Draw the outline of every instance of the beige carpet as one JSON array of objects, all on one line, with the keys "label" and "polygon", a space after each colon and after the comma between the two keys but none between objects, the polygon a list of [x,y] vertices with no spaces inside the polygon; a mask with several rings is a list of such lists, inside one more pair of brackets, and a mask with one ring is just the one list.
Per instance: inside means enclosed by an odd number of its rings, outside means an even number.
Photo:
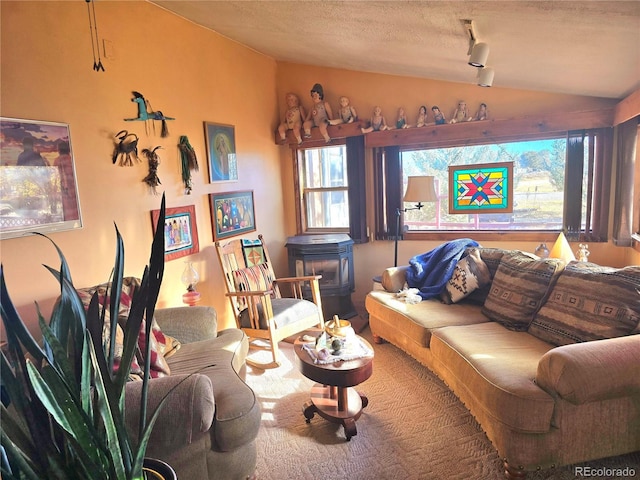
[{"label": "beige carpet", "polygon": [[[349,442],[345,441],[343,428],[316,415],[307,425],[301,408],[309,396],[309,390],[313,383],[298,372],[292,345],[281,341],[282,365],[277,369],[265,371],[248,369],[247,382],[255,391],[262,406],[262,425],[258,437],[257,480],[313,479],[334,480],[351,479],[420,479],[449,480],[504,479],[501,462],[491,444],[475,420],[461,403],[433,373],[390,344],[375,345],[374,373],[371,378],[357,388],[369,398],[369,404],[356,424],[358,432]],[[583,464],[592,468],[630,467],[635,469],[636,478],[640,478],[640,452],[634,454]],[[579,477],[572,466],[530,473],[528,479],[572,480]],[[371,342],[370,330],[366,328],[361,335]],[[613,477],[591,476],[592,479]]]}]

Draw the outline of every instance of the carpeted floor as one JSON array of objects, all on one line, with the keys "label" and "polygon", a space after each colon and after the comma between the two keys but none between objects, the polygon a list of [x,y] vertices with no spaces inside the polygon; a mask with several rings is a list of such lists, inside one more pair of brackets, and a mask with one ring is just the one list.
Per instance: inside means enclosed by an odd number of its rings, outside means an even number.
[{"label": "carpeted floor", "polygon": [[[390,344],[375,345],[374,373],[371,378],[357,388],[369,398],[369,404],[356,424],[358,432],[349,442],[345,441],[343,428],[316,415],[307,425],[301,409],[309,397],[309,391],[313,383],[298,372],[295,362],[295,355],[291,343],[281,342],[282,364],[278,369],[264,371],[248,369],[247,382],[255,391],[262,407],[262,425],[258,437],[257,480],[310,479],[336,480],[410,479],[459,480],[504,479],[501,461],[484,432],[462,404],[433,373]],[[636,477],[640,479],[640,452],[581,465],[593,468],[634,468]],[[572,480],[580,477],[572,466],[531,473],[526,477],[531,480]],[[371,335],[368,327],[360,334],[371,343]],[[590,476],[591,479],[613,478],[609,476]]]}]

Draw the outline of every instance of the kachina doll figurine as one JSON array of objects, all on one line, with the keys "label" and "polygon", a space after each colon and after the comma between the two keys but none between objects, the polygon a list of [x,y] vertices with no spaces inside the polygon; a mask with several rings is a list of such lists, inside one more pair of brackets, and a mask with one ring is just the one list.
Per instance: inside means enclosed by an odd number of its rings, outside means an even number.
[{"label": "kachina doll figurine", "polygon": [[374,131],[382,131],[391,129],[386,123],[385,117],[382,114],[381,106],[374,107],[373,116],[371,117],[370,126],[366,128],[361,128],[362,133],[368,133]]},{"label": "kachina doll figurine", "polygon": [[396,124],[396,128],[399,129],[405,129],[410,127],[410,126],[407,122],[406,114],[404,108],[400,107],[398,111],[398,116]]},{"label": "kachina doll figurine", "polygon": [[433,105],[432,110],[434,114],[434,121],[436,125],[446,124],[446,120],[444,115],[440,110],[438,106],[434,106]]},{"label": "kachina doll figurine", "polygon": [[489,117],[486,103],[481,103],[479,109],[476,113],[474,117],[469,120],[475,121],[478,121],[487,120]]},{"label": "kachina doll figurine", "polygon": [[313,106],[307,115],[303,125],[305,138],[311,138],[311,129],[314,125],[318,128],[326,143],[330,143],[331,139],[327,131],[327,127],[333,118],[333,114],[330,106],[328,102],[324,101],[324,96],[322,84],[315,83],[310,93],[313,102]]},{"label": "kachina doll figurine", "polygon": [[340,99],[340,108],[338,112],[338,117],[330,121],[330,125],[336,125],[344,123],[352,123],[358,119],[356,110],[350,103],[350,99],[343,95]]},{"label": "kachina doll figurine", "polygon": [[423,105],[424,106],[420,106],[417,120],[416,127],[422,127],[426,125],[427,123],[427,107]]},{"label": "kachina doll figurine", "polygon": [[302,142],[301,133],[302,123],[305,116],[304,108],[300,105],[298,96],[292,93],[287,93],[286,98],[288,108],[282,123],[278,126],[278,131],[282,142],[286,141],[286,133],[288,130],[292,130],[299,146]]},{"label": "kachina doll figurine", "polygon": [[461,122],[465,122],[471,119],[470,115],[469,115],[467,106],[466,102],[461,100],[459,102],[449,123],[453,124]]}]

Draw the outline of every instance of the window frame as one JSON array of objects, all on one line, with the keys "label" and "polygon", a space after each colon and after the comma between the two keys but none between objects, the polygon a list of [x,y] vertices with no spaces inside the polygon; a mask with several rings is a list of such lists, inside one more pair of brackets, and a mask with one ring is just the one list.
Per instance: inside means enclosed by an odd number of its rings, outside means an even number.
[{"label": "window frame", "polygon": [[[428,231],[410,231],[404,232],[404,218],[402,216],[400,226],[400,238],[407,240],[434,241],[447,241],[465,235],[472,235],[475,240],[482,241],[550,241],[556,238],[559,230],[496,231],[478,230],[450,230]],[[511,142],[568,138],[574,131],[549,131],[535,134],[517,135],[506,137],[497,136],[490,138],[470,138],[463,142],[458,139],[453,139],[440,141],[435,144],[405,145],[397,146],[399,157],[403,151],[415,151],[416,149],[443,148],[492,144]],[[376,238],[381,240],[394,238],[388,226],[384,233],[376,221]],[[389,165],[393,165],[395,159],[381,161],[387,170]],[[388,219],[389,206],[394,203],[392,199],[385,199]],[[402,201],[402,191],[400,191],[399,198],[400,202],[399,206],[401,210],[405,207]],[[400,172],[399,181],[402,182],[402,164],[398,157]],[[591,239],[587,240],[594,243],[609,241],[605,238],[600,240]],[[584,232],[580,232],[579,237],[575,240],[583,240]],[[595,132],[600,129],[590,129],[583,132]],[[387,175],[389,171],[380,174]],[[393,195],[392,189],[389,194]],[[401,183],[399,189],[402,190]],[[395,207],[391,210],[396,211]]]}]

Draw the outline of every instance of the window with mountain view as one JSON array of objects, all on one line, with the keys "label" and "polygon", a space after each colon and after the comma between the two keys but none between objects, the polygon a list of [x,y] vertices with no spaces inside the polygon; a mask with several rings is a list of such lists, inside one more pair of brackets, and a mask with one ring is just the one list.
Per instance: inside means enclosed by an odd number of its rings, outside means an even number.
[{"label": "window with mountain view", "polygon": [[[567,138],[551,139],[423,150],[405,151],[401,153],[403,181],[406,188],[407,176],[433,175],[436,179],[437,202],[426,204],[422,209],[407,211],[404,215],[404,231],[465,230],[562,230],[565,193],[565,178],[567,151]],[[448,166],[494,163],[514,162],[514,197],[512,213],[474,214],[449,214]],[[584,187],[581,192],[586,192],[586,167],[582,175]],[[582,193],[582,209],[586,211],[586,193]],[[403,207],[410,208],[415,205],[407,203]],[[583,148],[589,148],[586,140]]]}]

